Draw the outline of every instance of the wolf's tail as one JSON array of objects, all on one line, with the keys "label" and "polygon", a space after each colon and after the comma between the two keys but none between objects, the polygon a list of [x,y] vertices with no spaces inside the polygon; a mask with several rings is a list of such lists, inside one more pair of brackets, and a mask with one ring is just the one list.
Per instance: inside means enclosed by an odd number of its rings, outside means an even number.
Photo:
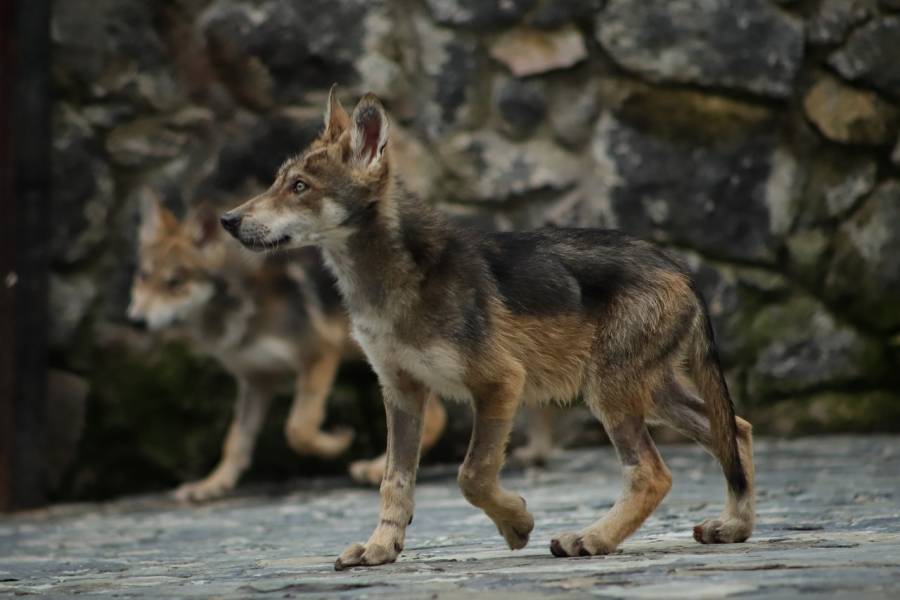
[{"label": "wolf's tail", "polygon": [[713,331],[707,307],[701,296],[697,293],[701,311],[697,315],[687,356],[688,370],[702,398],[706,404],[710,422],[712,450],[720,462],[730,491],[735,498],[741,498],[747,493],[748,487],[747,475],[742,463],[738,447],[736,422],[734,406],[720,364]]}]

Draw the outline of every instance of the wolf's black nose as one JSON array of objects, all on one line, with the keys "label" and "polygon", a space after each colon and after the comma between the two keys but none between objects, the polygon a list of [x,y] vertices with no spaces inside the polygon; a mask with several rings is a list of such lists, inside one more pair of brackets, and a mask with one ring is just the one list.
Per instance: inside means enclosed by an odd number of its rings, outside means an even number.
[{"label": "wolf's black nose", "polygon": [[220,221],[222,225],[227,231],[235,236],[243,218],[240,215],[229,212],[221,216]]}]

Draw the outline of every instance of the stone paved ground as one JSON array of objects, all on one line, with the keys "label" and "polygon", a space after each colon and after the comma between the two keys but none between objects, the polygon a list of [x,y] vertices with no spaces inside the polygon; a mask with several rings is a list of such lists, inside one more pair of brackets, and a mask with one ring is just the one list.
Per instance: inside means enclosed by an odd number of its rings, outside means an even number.
[{"label": "stone paved ground", "polygon": [[530,544],[524,551],[510,552],[485,516],[466,504],[456,488],[452,468],[426,468],[420,480],[415,521],[409,531],[406,551],[397,564],[370,570],[333,572],[333,560],[347,543],[365,539],[376,519],[376,492],[350,487],[344,479],[297,482],[285,490],[246,490],[232,498],[199,508],[181,507],[161,497],[128,498],[108,504],[64,506],[0,519],[0,595],[159,597],[324,597],[459,598],[485,593],[521,600],[562,596],[623,598],[806,597],[900,598],[900,437],[830,437],[792,441],[764,441],[757,443],[758,527],[750,543],[725,546],[702,546],[691,540],[691,525],[721,509],[724,483],[713,461],[691,446],[667,446],[662,449],[676,481],[670,496],[646,525],[615,554],[604,558],[553,559],[547,548],[553,534],[582,526],[610,506],[621,485],[615,459],[609,447],[564,453],[545,471],[511,472],[504,478],[509,487],[523,492],[538,521]]}]

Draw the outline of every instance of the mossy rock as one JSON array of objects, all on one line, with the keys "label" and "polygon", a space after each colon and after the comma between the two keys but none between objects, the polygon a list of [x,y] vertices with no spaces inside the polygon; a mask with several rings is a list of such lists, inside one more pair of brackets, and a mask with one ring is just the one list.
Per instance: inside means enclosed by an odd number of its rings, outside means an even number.
[{"label": "mossy rock", "polygon": [[832,432],[900,432],[900,392],[883,390],[877,391],[843,392],[825,392],[806,397],[786,399],[774,405],[753,410],[751,419],[757,431],[786,435],[818,434]]},{"label": "mossy rock", "polygon": [[829,238],[827,234],[817,229],[797,231],[785,240],[791,270],[797,273],[807,282],[816,282],[823,274],[825,258],[829,247]]},{"label": "mossy rock", "polygon": [[121,493],[154,490],[173,486],[180,481],[204,470],[217,453],[228,422],[234,390],[234,382],[211,361],[196,359],[182,345],[168,344],[150,356],[143,356],[121,350],[95,353],[92,373],[86,429],[80,445],[79,455],[63,495],[76,498],[101,498]]},{"label": "mossy rock", "polygon": [[[60,499],[98,499],[126,493],[164,490],[206,475],[219,459],[236,392],[235,382],[215,361],[195,356],[183,344],[169,343],[146,355],[123,350],[96,352],[90,383],[87,422],[75,462],[60,491]],[[349,460],[377,455],[384,450],[384,413],[376,381],[367,366],[363,364],[343,368],[329,402],[325,428],[350,427],[358,432],[352,448],[344,456],[329,461],[296,455],[288,446],[283,431],[291,400],[288,393],[276,397],[259,436],[253,464],[244,481],[275,480],[308,475],[345,472]]]},{"label": "mossy rock", "polygon": [[780,396],[805,390],[819,389],[856,382],[884,379],[887,359],[881,344],[849,326],[836,320],[822,305],[810,297],[797,296],[784,303],[765,307],[755,316],[746,333],[745,340],[749,347],[755,349],[755,361],[748,374],[748,394],[755,403],[765,403],[770,396]]},{"label": "mossy rock", "polygon": [[825,291],[835,304],[843,304],[854,317],[876,329],[890,332],[900,327],[900,180],[893,180],[880,185],[859,211],[846,223],[842,226],[835,242],[835,253],[826,281]]},{"label": "mossy rock", "polygon": [[680,252],[690,268],[711,316],[721,360],[726,367],[745,367],[755,360],[757,346],[748,342],[748,332],[751,328],[754,318],[772,302],[779,302],[790,295],[791,291],[787,281],[780,275],[771,271],[753,268],[739,268],[705,259],[694,253]]}]

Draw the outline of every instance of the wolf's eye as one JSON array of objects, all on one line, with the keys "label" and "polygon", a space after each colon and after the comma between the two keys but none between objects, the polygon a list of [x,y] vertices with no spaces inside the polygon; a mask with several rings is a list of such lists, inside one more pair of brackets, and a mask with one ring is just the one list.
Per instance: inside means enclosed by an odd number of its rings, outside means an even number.
[{"label": "wolf's eye", "polygon": [[296,194],[300,194],[306,191],[307,187],[306,183],[299,179],[294,182],[293,187],[293,192]]}]

